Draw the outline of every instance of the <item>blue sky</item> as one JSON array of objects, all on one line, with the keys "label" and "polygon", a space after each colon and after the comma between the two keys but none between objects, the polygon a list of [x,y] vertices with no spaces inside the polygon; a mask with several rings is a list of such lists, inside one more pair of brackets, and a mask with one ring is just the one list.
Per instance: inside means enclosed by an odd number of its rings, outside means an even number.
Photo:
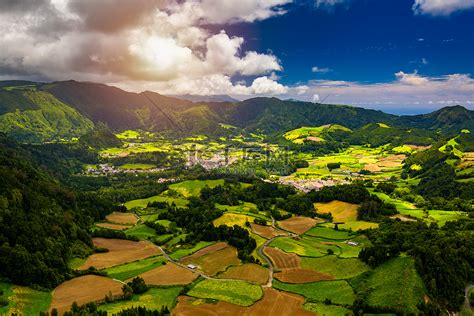
[{"label": "blue sky", "polygon": [[18,0],[0,2],[0,79],[23,79],[47,81],[72,79],[105,83],[131,91],[150,90],[169,95],[191,94],[202,95],[227,94],[239,99],[264,96],[358,106],[405,114],[428,112],[441,107],[459,104],[474,110],[474,0],[133,0],[76,1],[72,0]]}]

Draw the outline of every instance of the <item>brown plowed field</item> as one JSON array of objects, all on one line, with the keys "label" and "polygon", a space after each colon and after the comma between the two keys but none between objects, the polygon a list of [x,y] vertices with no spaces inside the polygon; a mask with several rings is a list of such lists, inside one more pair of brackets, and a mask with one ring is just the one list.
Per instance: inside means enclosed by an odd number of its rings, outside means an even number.
[{"label": "brown plowed field", "polygon": [[122,292],[122,284],[109,278],[93,275],[87,275],[79,277],[66,281],[55,288],[52,294],[52,301],[50,309],[56,308],[61,316],[65,312],[70,310],[71,305],[76,302],[81,305],[91,302],[101,301],[111,292],[115,296],[121,296]]},{"label": "brown plowed field", "polygon": [[105,219],[110,222],[113,223],[130,225],[134,225],[136,224],[138,220],[136,216],[134,214],[130,213],[129,213],[114,212],[108,215],[107,215]]},{"label": "brown plowed field", "polygon": [[247,281],[258,284],[266,284],[268,280],[269,276],[269,270],[259,265],[250,263],[239,266],[231,267],[228,270],[218,276],[221,278],[235,279]]},{"label": "brown plowed field", "polygon": [[251,228],[254,233],[258,235],[267,239],[273,238],[273,237],[281,235],[284,235],[284,233],[277,230],[271,226],[264,226],[253,223],[251,223]]},{"label": "brown plowed field", "polygon": [[270,247],[265,247],[264,252],[267,256],[269,256],[271,260],[276,267],[280,269],[297,268],[301,267],[300,266],[301,259],[295,254],[291,253],[287,253],[276,248]]},{"label": "brown plowed field", "polygon": [[136,242],[127,240],[117,239],[95,238],[93,240],[95,247],[105,248],[109,249],[109,252],[103,253],[98,253],[91,255],[79,269],[86,269],[92,266],[96,267],[97,269],[101,269],[146,258],[152,256],[160,254],[159,249],[154,245],[148,242],[142,241]]},{"label": "brown plowed field", "polygon": [[224,248],[207,254],[191,260],[187,259],[182,261],[185,265],[191,263],[198,266],[201,271],[210,276],[212,276],[218,273],[226,270],[226,268],[232,265],[239,265],[240,261],[237,256],[237,252],[236,248],[229,246]]},{"label": "brown plowed field", "polygon": [[202,249],[201,249],[193,254],[188,256],[186,256],[180,259],[180,261],[188,261],[202,256],[207,254],[224,248],[228,246],[225,242],[218,242],[218,243],[211,245]]},{"label": "brown plowed field", "polygon": [[297,217],[292,217],[288,219],[281,221],[278,222],[278,225],[282,228],[291,232],[298,234],[302,234],[309,230],[310,229],[318,223],[322,222],[308,217],[303,217],[295,216]]},{"label": "brown plowed field", "polygon": [[173,263],[168,262],[167,264],[144,273],[139,275],[141,277],[144,279],[146,284],[153,285],[185,285],[190,283],[198,277],[198,274],[177,265]]},{"label": "brown plowed field", "polygon": [[125,230],[131,227],[131,226],[122,225],[120,224],[109,223],[105,222],[107,223],[100,223],[96,224],[97,227],[109,229],[116,230]]},{"label": "brown plowed field", "polygon": [[282,282],[289,283],[306,283],[315,282],[323,280],[333,280],[334,278],[333,276],[316,271],[306,269],[298,268],[293,268],[291,269],[283,269],[282,271],[275,274],[275,278],[276,278]]},{"label": "brown plowed field", "polygon": [[249,307],[244,307],[220,301],[215,304],[204,303],[204,301],[194,299],[189,297],[183,296],[178,297],[178,302],[174,310],[172,311],[174,315],[191,316],[229,316],[233,315],[252,316],[265,316],[284,315],[307,316],[315,314],[303,309],[304,298],[300,295],[283,292],[278,291],[272,288],[266,288],[264,291],[264,297],[253,305]]}]

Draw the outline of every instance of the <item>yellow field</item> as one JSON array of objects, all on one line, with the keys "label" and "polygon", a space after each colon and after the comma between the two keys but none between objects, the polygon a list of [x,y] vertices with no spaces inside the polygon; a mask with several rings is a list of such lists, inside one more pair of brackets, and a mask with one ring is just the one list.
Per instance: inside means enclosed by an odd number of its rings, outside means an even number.
[{"label": "yellow field", "polygon": [[230,213],[225,213],[220,217],[218,218],[213,221],[214,226],[226,225],[232,227],[235,225],[242,226],[240,227],[245,227],[245,223],[248,221],[249,222],[253,222],[253,217],[250,217],[246,215]]},{"label": "yellow field", "polygon": [[335,200],[328,203],[315,203],[314,205],[318,213],[331,213],[333,217],[333,222],[342,222],[357,221],[357,211],[358,205],[339,201]]}]

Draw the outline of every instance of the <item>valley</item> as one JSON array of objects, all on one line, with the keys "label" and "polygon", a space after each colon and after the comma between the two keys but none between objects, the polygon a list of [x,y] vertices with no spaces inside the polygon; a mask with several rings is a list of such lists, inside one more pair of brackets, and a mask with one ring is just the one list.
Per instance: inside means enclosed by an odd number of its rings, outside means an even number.
[{"label": "valley", "polygon": [[[150,93],[151,103],[141,95],[91,83],[11,84],[0,89],[0,98],[15,98],[15,103],[0,103],[1,158],[2,193],[0,197],[0,314],[43,315],[115,315],[141,307],[162,315],[267,315],[282,313],[286,315],[417,315],[461,311],[461,315],[470,315],[464,306],[464,289],[472,282],[474,250],[472,202],[474,198],[474,138],[473,113],[457,106],[417,117],[396,116],[359,108],[311,104],[320,110],[316,115],[298,102],[266,98],[245,101],[201,104]],[[47,131],[59,120],[66,129],[53,128],[54,134]],[[52,108],[63,113],[52,118],[48,113]],[[166,114],[156,112],[157,103]],[[271,118],[265,109],[275,110]]]}]

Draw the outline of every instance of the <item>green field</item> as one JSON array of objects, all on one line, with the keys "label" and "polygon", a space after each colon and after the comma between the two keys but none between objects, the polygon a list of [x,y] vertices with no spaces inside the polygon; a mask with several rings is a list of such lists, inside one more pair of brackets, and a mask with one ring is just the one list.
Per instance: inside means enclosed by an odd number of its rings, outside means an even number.
[{"label": "green field", "polygon": [[187,293],[189,296],[193,296],[199,298],[203,298],[219,300],[243,306],[249,306],[253,304],[263,296],[263,292],[260,286],[237,280],[233,281],[226,281],[204,280],[199,283]]},{"label": "green field", "polygon": [[406,257],[400,257],[391,260],[365,275],[360,276],[351,281],[357,293],[361,295],[369,306],[388,309],[401,314],[417,314],[417,304],[421,302],[426,291],[422,280],[415,269],[413,259]]},{"label": "green field", "polygon": [[184,207],[188,204],[188,200],[181,198],[176,198],[165,196],[160,195],[156,195],[148,198],[143,199],[139,199],[126,202],[124,205],[127,209],[140,208],[146,208],[149,202],[165,202],[169,204],[175,203],[178,207]]},{"label": "green field", "polygon": [[341,306],[335,305],[326,305],[322,303],[304,303],[304,308],[310,311],[317,313],[317,315],[324,316],[330,316],[353,315],[353,312],[351,310]]},{"label": "green field", "polygon": [[151,169],[156,167],[155,165],[149,164],[130,163],[122,165],[118,168],[126,170],[146,170]]},{"label": "green field", "polygon": [[321,257],[327,255],[329,249],[333,250],[336,254],[340,254],[340,250],[337,246],[321,243],[321,241],[313,238],[307,237],[303,237],[302,239],[298,240],[288,237],[280,237],[275,239],[271,242],[269,246],[278,248],[286,252],[289,252],[297,254],[301,256],[316,257]]},{"label": "green field", "polygon": [[6,306],[0,307],[0,315],[10,315],[14,314],[19,315],[38,315],[42,312],[47,310],[51,302],[51,293],[35,290],[28,287],[18,286],[0,282],[0,288],[4,293],[2,297],[8,300],[9,304]]},{"label": "green field", "polygon": [[192,254],[203,248],[204,248],[215,243],[216,242],[210,242],[200,241],[195,245],[189,248],[186,248],[182,247],[170,254],[171,258],[176,260],[181,258]]},{"label": "green field", "polygon": [[265,213],[265,212],[258,211],[258,210],[257,206],[253,203],[247,202],[242,202],[242,204],[234,206],[215,204],[216,208],[230,213],[236,213],[238,214],[251,216],[261,218],[266,220],[269,221],[270,219]]},{"label": "green field", "polygon": [[336,240],[345,240],[349,239],[353,236],[355,236],[351,233],[346,231],[336,230],[335,229],[322,226],[318,225],[305,233],[306,235],[311,236],[329,239]]},{"label": "green field", "polygon": [[144,239],[145,240],[156,236],[156,233],[154,229],[147,226],[148,225],[142,224],[140,224],[126,230],[125,232],[127,236],[132,236],[136,237],[140,239]]},{"label": "green field", "polygon": [[360,260],[356,258],[352,258],[342,259],[332,255],[319,258],[307,258],[303,257],[301,260],[301,267],[314,270],[331,275],[338,279],[348,279],[354,277],[363,273],[369,270],[369,267],[365,263]]},{"label": "green field", "polygon": [[180,293],[183,287],[174,287],[162,288],[152,287],[146,292],[142,294],[138,295],[133,295],[132,299],[128,301],[119,301],[117,302],[104,304],[99,306],[99,311],[107,311],[108,314],[112,315],[116,314],[125,309],[133,307],[145,307],[149,310],[160,310],[163,306],[167,306],[170,311],[175,306],[177,297]]},{"label": "green field", "polygon": [[107,272],[108,276],[114,279],[122,280],[123,281],[134,277],[138,275],[153,269],[162,265],[167,260],[162,256],[157,256],[155,257],[147,258],[145,259],[129,263],[105,269],[103,271]]},{"label": "green field", "polygon": [[320,302],[322,302],[329,298],[333,304],[344,305],[352,305],[355,299],[355,295],[349,284],[345,280],[327,281],[321,281],[313,283],[297,284],[293,284],[283,283],[277,280],[273,280],[273,287],[277,289],[302,295],[309,299]]},{"label": "green field", "polygon": [[[357,231],[367,229],[373,229],[378,228],[379,224],[377,223],[368,222],[364,221],[356,221],[352,222],[347,222],[342,224],[338,224],[339,229],[353,231]],[[335,225],[332,223],[324,223],[320,226],[327,227],[333,229]]]},{"label": "green field", "polygon": [[178,192],[185,197],[198,196],[201,190],[206,186],[213,188],[219,185],[224,185],[224,179],[219,179],[217,180],[187,180],[182,182],[171,184],[169,188]]}]

